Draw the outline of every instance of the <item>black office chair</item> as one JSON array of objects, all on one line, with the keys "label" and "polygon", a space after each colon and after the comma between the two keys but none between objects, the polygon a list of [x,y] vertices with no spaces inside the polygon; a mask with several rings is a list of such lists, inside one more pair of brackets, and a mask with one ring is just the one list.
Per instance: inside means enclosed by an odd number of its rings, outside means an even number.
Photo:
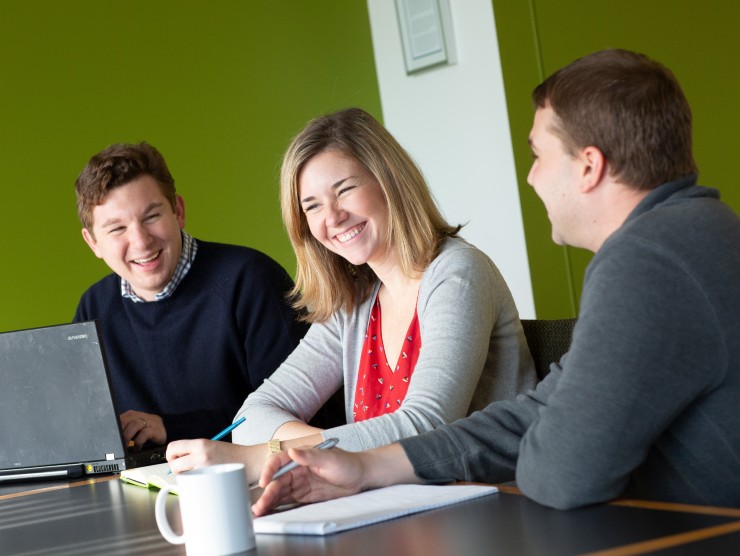
[{"label": "black office chair", "polygon": [[559,361],[562,355],[568,351],[571,342],[572,332],[576,322],[576,317],[566,319],[542,320],[521,320],[525,336],[534,361],[537,375],[540,380],[549,373],[551,363]]}]

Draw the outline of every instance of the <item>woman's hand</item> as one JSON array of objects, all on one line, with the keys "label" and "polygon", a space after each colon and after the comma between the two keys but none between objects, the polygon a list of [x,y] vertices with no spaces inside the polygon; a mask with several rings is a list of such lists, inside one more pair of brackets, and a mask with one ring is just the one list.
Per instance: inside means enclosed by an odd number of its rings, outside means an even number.
[{"label": "woman's hand", "polygon": [[182,440],[171,442],[168,446],[166,455],[171,470],[174,474],[206,466],[224,463],[241,463],[245,464],[248,480],[253,481],[257,480],[267,455],[267,449],[265,445],[244,446],[225,442],[202,439]]}]

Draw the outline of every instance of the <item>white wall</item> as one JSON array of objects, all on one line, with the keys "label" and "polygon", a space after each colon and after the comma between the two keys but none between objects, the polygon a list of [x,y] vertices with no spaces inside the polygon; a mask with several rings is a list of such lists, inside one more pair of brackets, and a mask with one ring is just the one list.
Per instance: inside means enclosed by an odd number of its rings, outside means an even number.
[{"label": "white wall", "polygon": [[411,75],[406,74],[401,41],[394,0],[368,0],[376,65],[385,126],[411,154],[422,169],[445,216],[453,224],[468,222],[461,234],[489,255],[500,269],[512,292],[522,318],[534,318],[535,313],[509,126],[492,4],[491,0],[449,0],[456,46],[456,63],[430,69]]}]

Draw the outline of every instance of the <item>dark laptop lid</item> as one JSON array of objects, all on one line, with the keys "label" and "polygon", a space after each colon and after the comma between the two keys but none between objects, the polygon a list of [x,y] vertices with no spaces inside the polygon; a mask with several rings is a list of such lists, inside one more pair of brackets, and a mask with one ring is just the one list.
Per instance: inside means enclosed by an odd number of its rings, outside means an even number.
[{"label": "dark laptop lid", "polygon": [[102,346],[96,323],[93,321],[0,333],[0,481],[35,474],[42,476],[58,471],[69,475],[123,470],[125,454],[118,416],[113,400]]}]

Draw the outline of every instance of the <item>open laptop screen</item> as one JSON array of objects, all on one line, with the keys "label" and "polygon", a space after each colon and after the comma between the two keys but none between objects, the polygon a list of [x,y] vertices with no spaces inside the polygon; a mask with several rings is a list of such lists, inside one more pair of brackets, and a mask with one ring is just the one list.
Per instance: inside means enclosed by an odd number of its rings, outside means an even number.
[{"label": "open laptop screen", "polygon": [[125,457],[118,418],[112,398],[102,348],[95,321],[0,333],[0,472],[19,469],[120,459]]}]

